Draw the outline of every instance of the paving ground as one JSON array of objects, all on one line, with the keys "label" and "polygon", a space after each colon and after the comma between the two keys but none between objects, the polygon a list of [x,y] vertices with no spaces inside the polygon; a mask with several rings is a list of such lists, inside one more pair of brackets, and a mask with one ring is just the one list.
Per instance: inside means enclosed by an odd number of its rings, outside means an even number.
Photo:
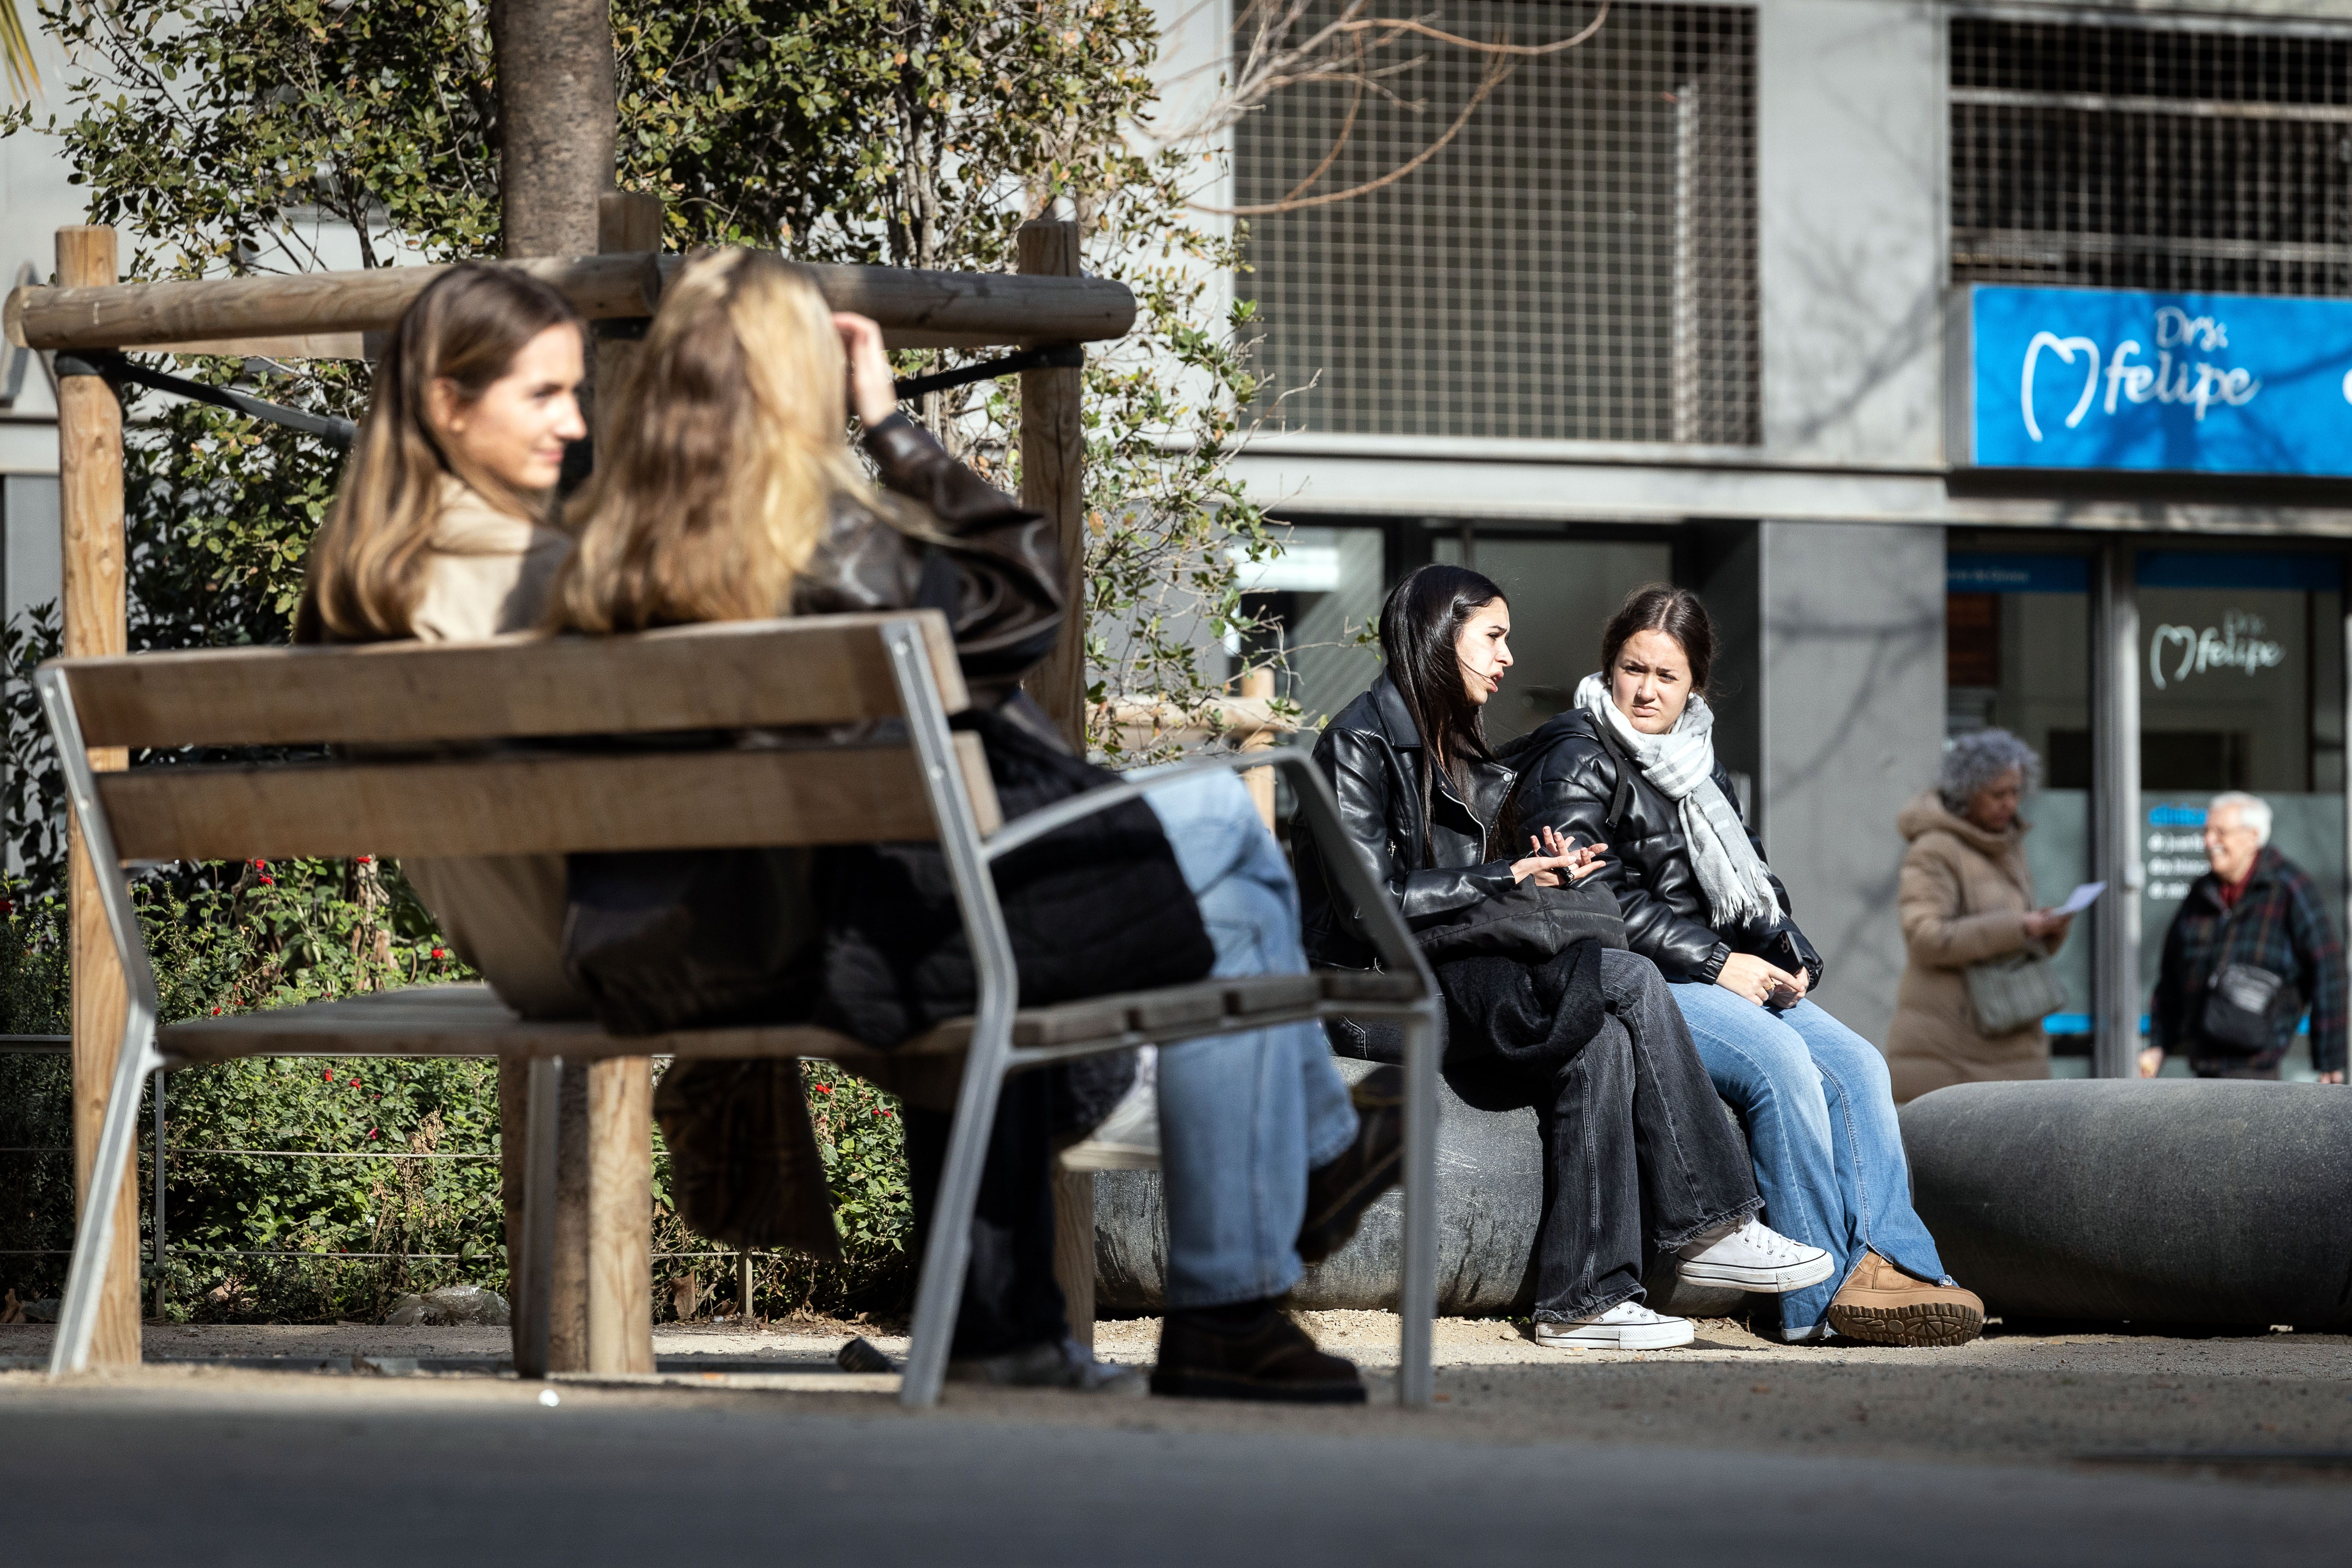
[{"label": "paving ground", "polygon": [[[2352,1534],[2352,1339],[2285,1333],[2205,1339],[2007,1332],[1948,1352],[1769,1346],[1729,1322],[1707,1322],[1695,1348],[1637,1356],[1539,1349],[1508,1323],[1440,1323],[1436,1409],[1307,1410],[956,1389],[938,1412],[905,1413],[869,1384],[824,1375],[835,1346],[863,1325],[666,1326],[656,1343],[666,1368],[719,1371],[686,1387],[557,1384],[551,1408],[536,1387],[489,1375],[330,1376],[191,1365],[171,1357],[269,1358],[282,1365],[488,1362],[505,1349],[503,1330],[151,1327],[140,1373],[51,1385],[33,1373],[0,1373],[9,1559],[39,1563],[489,1561],[635,1562],[666,1550],[783,1552],[794,1562],[1381,1563],[1647,1560],[1815,1564],[1858,1554],[1926,1563],[2188,1563],[2339,1561]],[[1358,1357],[1385,1394],[1396,1324],[1383,1313],[1310,1315],[1326,1346]],[[1149,1361],[1155,1323],[1103,1323],[1097,1347],[1110,1360]],[[0,1366],[45,1349],[46,1329],[0,1326]],[[125,1493],[109,1479],[125,1468],[151,1478]]]}]

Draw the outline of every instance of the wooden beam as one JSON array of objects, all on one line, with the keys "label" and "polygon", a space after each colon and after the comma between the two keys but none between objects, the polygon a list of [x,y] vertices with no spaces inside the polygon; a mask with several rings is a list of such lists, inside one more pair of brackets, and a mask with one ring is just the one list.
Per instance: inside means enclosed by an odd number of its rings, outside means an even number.
[{"label": "wooden beam", "polygon": [[[1085,725],[1084,677],[1085,606],[1084,436],[1080,415],[1083,371],[1055,368],[1024,372],[1020,374],[1019,426],[1023,503],[1052,520],[1063,557],[1064,618],[1055,647],[1024,683],[1073,744],[1083,752]],[[1076,279],[1080,264],[1079,226],[1076,222],[1040,221],[1024,224],[1016,236],[1022,276]]]},{"label": "wooden beam", "polygon": [[[127,646],[121,408],[110,384],[95,375],[60,375],[58,390],[61,528],[63,648],[68,656],[121,655]],[[127,1006],[126,985],[98,898],[97,874],[77,821],[69,821],[68,866],[73,1123],[78,1199],[89,1187],[101,1124],[112,1091]],[[139,1188],[129,1175],[121,1185],[89,1364],[93,1369],[135,1367],[141,1362]],[[71,226],[57,231],[57,274],[63,287],[103,287],[117,276],[117,236],[110,226]],[[127,767],[126,752],[97,747],[89,752],[92,767],[110,771]]]},{"label": "wooden beam", "polygon": [[[177,349],[229,340],[388,331],[410,301],[446,268],[404,266],[352,271],[76,287],[26,287],[11,291],[0,314],[9,343],[43,350]],[[1080,277],[966,273],[823,265],[808,268],[833,308],[866,314],[880,323],[892,347],[978,347],[1108,340],[1125,335],[1137,310],[1130,290],[1114,280]],[[590,321],[646,317],[657,306],[663,283],[683,260],[644,254],[507,260],[556,285]]]},{"label": "wooden beam", "polygon": [[[10,342],[39,349],[132,348],[215,340],[389,330],[419,291],[448,268],[434,266],[121,284],[104,287],[28,287],[13,290],[2,313]],[[647,316],[658,302],[661,282],[653,257],[636,256],[531,258],[509,263],[553,283],[590,320]]]}]

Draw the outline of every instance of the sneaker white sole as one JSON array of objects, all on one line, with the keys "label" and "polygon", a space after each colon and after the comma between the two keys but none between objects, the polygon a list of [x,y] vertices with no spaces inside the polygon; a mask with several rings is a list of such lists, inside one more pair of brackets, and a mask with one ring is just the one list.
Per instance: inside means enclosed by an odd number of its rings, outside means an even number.
[{"label": "sneaker white sole", "polygon": [[1664,1323],[1625,1325],[1592,1324],[1571,1326],[1542,1325],[1536,1335],[1537,1343],[1556,1348],[1594,1348],[1625,1350],[1647,1350],[1674,1348],[1688,1344],[1695,1339],[1695,1325],[1687,1320],[1675,1320]]},{"label": "sneaker white sole", "polygon": [[1678,1259],[1677,1269],[1679,1279],[1689,1284],[1729,1287],[1764,1294],[1782,1294],[1802,1289],[1828,1279],[1834,1271],[1834,1259],[1824,1251],[1813,1262],[1776,1268],[1739,1267]]}]

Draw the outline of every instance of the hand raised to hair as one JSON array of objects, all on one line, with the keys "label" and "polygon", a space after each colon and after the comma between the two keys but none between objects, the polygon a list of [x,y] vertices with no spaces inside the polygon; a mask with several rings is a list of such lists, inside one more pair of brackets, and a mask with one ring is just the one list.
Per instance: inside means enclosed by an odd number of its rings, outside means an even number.
[{"label": "hand raised to hair", "polygon": [[871,427],[897,412],[898,403],[895,377],[888,362],[878,324],[867,317],[846,311],[833,313],[832,321],[841,339],[847,364],[850,405],[861,423]]}]

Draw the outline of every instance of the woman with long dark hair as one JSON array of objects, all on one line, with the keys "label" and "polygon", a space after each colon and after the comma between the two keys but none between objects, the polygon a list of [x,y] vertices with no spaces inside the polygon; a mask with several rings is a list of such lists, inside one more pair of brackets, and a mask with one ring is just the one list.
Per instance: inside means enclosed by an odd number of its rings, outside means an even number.
[{"label": "woman with long dark hair", "polygon": [[1601,879],[1617,893],[1632,947],[1663,972],[1716,1087],[1742,1114],[1771,1224],[1837,1258],[1834,1279],[1782,1297],[1782,1336],[1793,1343],[1816,1341],[1830,1330],[1871,1342],[1917,1345],[1963,1343],[1982,1330],[1982,1301],[1947,1279],[1934,1242],[1915,1211],[1885,1059],[1809,997],[1822,979],[1822,959],[1792,919],[1788,894],[1741,819],[1730,777],[1715,755],[1706,689],[1717,643],[1705,605],[1691,591],[1655,584],[1633,592],[1603,631],[1601,670],[1580,683],[1574,706],[1516,745],[1510,758],[1523,774],[1513,829],[1608,837],[1614,848]]},{"label": "woman with long dark hair", "polygon": [[[1548,1159],[1546,1206],[1538,1243],[1536,1340],[1544,1344],[1661,1348],[1690,1342],[1692,1325],[1643,1306],[1644,1247],[1675,1254],[1684,1279],[1766,1291],[1793,1289],[1825,1276],[1831,1259],[1764,1229],[1753,1178],[1658,973],[1645,959],[1588,942],[1530,973],[1525,994],[1560,1020],[1581,1005],[1597,1026],[1541,1056],[1501,1057],[1464,1006],[1459,970],[1500,961],[1474,957],[1439,970],[1449,996],[1446,1078],[1465,1098],[1487,1109],[1536,1108]],[[1511,893],[1524,881],[1556,887],[1593,874],[1604,846],[1538,829],[1515,855],[1495,829],[1514,777],[1485,740],[1481,713],[1511,666],[1509,606],[1499,586],[1473,570],[1439,563],[1412,573],[1388,597],[1379,627],[1387,672],[1327,725],[1314,754],[1333,784],[1349,836],[1376,867],[1412,928],[1428,930]],[[1320,963],[1360,968],[1376,963],[1354,910],[1328,877],[1311,842],[1298,849],[1307,952]],[[1394,1041],[1349,1024],[1334,1030],[1340,1049],[1377,1058],[1392,1053]]]}]

